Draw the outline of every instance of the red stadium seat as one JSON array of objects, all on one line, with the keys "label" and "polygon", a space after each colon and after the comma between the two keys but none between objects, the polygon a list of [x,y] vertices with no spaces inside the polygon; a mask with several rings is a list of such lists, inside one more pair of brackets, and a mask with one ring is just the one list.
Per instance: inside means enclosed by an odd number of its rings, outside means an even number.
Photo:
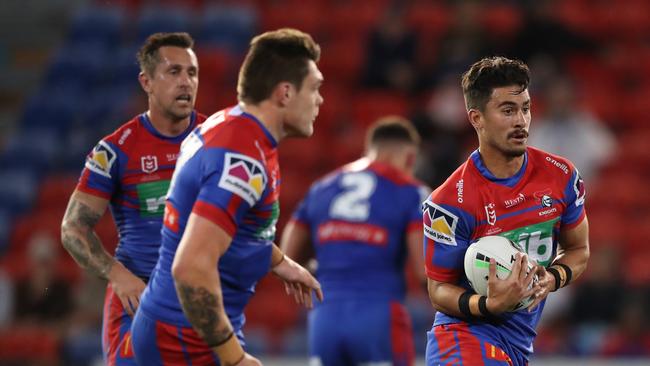
[{"label": "red stadium seat", "polygon": [[485,29],[489,29],[491,35],[500,38],[512,38],[522,25],[523,20],[520,8],[513,6],[504,4],[500,5],[496,5],[486,7],[484,12],[482,14],[482,22]]},{"label": "red stadium seat", "polygon": [[408,99],[404,96],[398,93],[383,91],[365,91],[358,94],[353,101],[353,119],[354,123],[365,128],[374,122],[380,117],[388,115],[398,115],[406,117],[410,111],[410,107]]},{"label": "red stadium seat", "polygon": [[41,183],[37,199],[35,206],[39,209],[60,209],[65,210],[70,196],[76,186],[78,179],[77,175],[55,175],[44,178],[46,179]]},{"label": "red stadium seat", "polygon": [[21,362],[26,365],[55,365],[59,363],[60,343],[59,337],[55,332],[37,327],[14,327],[0,331],[0,359],[4,362]]}]

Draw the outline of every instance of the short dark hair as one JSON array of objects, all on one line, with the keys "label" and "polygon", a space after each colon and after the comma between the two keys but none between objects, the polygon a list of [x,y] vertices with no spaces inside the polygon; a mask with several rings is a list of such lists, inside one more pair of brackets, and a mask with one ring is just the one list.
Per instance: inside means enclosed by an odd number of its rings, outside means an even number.
[{"label": "short dark hair", "polygon": [[137,57],[141,71],[146,73],[149,75],[153,75],[156,67],[160,61],[159,53],[158,50],[162,47],[168,46],[184,48],[185,49],[194,47],[194,40],[187,32],[176,32],[174,33],[156,33],[149,36],[138,52]]},{"label": "short dark hair", "polygon": [[495,88],[517,85],[521,87],[522,92],[528,88],[530,81],[530,71],[527,65],[521,61],[498,56],[484,58],[474,63],[462,76],[462,86],[467,110],[476,109],[483,111]]},{"label": "short dark hair", "polygon": [[410,121],[403,117],[394,115],[393,115],[380,118],[369,127],[366,136],[366,149],[378,145],[385,143],[394,143],[394,142],[414,145],[419,146],[421,140],[419,134],[416,129]]},{"label": "short dark hair", "polygon": [[264,33],[253,38],[250,44],[250,48],[240,69],[237,89],[239,101],[256,104],[268,98],[278,83],[285,81],[292,83],[299,91],[308,72],[308,60],[316,62],[320,59],[320,47],[309,34],[290,28],[283,28],[277,30]]}]

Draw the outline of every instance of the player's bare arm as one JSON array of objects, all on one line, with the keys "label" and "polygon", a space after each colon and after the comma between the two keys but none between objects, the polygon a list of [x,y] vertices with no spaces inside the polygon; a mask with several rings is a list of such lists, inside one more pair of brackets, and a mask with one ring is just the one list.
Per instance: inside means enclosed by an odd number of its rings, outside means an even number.
[{"label": "player's bare arm", "polygon": [[62,244],[79,265],[85,270],[111,282],[114,290],[128,314],[132,316],[139,304],[139,298],[145,287],[144,281],[133,274],[107,252],[99,238],[94,231],[94,227],[104,214],[108,205],[108,200],[81,192],[76,190],[72,195],[62,222],[61,233]]},{"label": "player's bare arm", "polygon": [[[536,295],[536,299],[528,309],[532,309],[550,293],[568,285],[576,279],[585,271],[590,254],[588,232],[588,220],[586,216],[582,222],[573,228],[561,230],[559,241],[560,247],[559,252],[552,264],[547,270],[539,265],[537,271],[539,279],[540,289]],[[552,272],[557,273],[558,281],[556,279]]]},{"label": "player's bare arm", "polygon": [[[191,214],[173,262],[172,273],[179,298],[183,311],[196,331],[215,352],[224,366],[231,365],[255,365],[260,363],[251,356],[246,354],[239,343],[232,326],[225,312],[218,268],[218,260],[228,248],[232,239],[221,227],[198,215]],[[246,363],[256,361],[258,363]]]},{"label": "player's bare arm", "polygon": [[79,191],[75,191],[69,201],[68,206],[63,219],[61,229],[61,236],[62,244],[74,259],[83,269],[92,273],[103,279],[107,279],[111,268],[115,261],[108,253],[103,246],[101,241],[94,231],[94,227],[103,215],[108,205],[108,200],[101,198],[92,196]]},{"label": "player's bare arm", "polygon": [[[280,261],[274,260],[273,263],[278,265],[272,265],[272,269],[275,274],[282,278],[285,284],[285,290],[288,295],[293,295],[297,303],[305,305],[308,308],[313,308],[313,303],[311,294],[313,290],[320,302],[323,300],[323,295],[318,282],[310,273],[304,273],[303,268],[314,256],[313,248],[308,227],[300,224],[292,220],[285,227],[281,240],[281,249],[274,250],[274,253],[284,253],[284,260],[289,259],[288,263],[284,264]],[[286,275],[301,276],[301,282],[285,280]],[[295,275],[290,273],[295,271]]]},{"label": "player's bare arm", "polygon": [[[490,262],[490,269],[488,283],[488,296],[485,303],[486,309],[481,309],[480,300],[481,296],[477,294],[466,294],[467,290],[455,284],[428,279],[428,290],[431,303],[436,310],[456,317],[488,317],[492,315],[498,315],[511,309],[521,300],[531,296],[539,289],[535,286],[529,288],[534,278],[534,271],[527,271],[526,264],[528,260],[527,255],[520,255],[514,263],[511,274],[503,280],[496,277],[496,265],[493,258]],[[463,296],[467,296],[464,309],[462,309]]]},{"label": "player's bare arm", "polygon": [[308,261],[314,257],[313,247],[311,241],[309,228],[291,219],[286,225],[282,235],[280,247],[285,254],[287,256],[303,266],[307,265]]},{"label": "player's bare arm", "polygon": [[406,239],[408,250],[409,259],[414,270],[418,280],[426,287],[427,286],[427,278],[424,270],[425,266],[422,243],[423,241],[423,232],[421,228],[418,230],[412,230],[407,234]]}]

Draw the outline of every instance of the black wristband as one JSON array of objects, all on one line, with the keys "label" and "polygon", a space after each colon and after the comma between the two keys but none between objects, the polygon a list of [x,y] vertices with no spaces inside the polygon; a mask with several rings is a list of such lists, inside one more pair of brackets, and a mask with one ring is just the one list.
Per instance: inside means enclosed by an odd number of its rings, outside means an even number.
[{"label": "black wristband", "polygon": [[562,263],[555,263],[555,265],[557,265],[561,267],[565,270],[566,276],[566,280],[563,286],[561,287],[565,287],[571,282],[572,276],[572,272],[571,268],[567,265]]},{"label": "black wristband", "polygon": [[469,291],[464,292],[459,298],[458,303],[459,309],[462,314],[469,319],[471,319],[476,318],[472,314],[470,310],[470,303],[469,305],[470,297],[475,294],[473,292],[468,290]]},{"label": "black wristband", "polygon": [[561,281],[561,277],[559,272],[556,268],[550,267],[546,269],[546,271],[554,276],[555,282],[555,288],[553,291],[553,292],[557,291],[560,287]]},{"label": "black wristband", "polygon": [[488,310],[487,305],[487,297],[482,295],[479,299],[478,303],[478,307],[481,314],[483,316],[487,318],[491,318],[495,316]]},{"label": "black wristband", "polygon": [[234,335],[234,331],[231,331],[228,336],[224,339],[213,344],[209,344],[207,345],[211,348],[214,348],[222,345],[229,341]]}]

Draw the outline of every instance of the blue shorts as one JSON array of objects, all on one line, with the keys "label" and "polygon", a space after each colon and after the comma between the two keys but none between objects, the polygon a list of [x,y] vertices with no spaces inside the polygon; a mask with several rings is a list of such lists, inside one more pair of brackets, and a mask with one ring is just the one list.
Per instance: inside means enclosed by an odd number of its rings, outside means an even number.
[{"label": "blue shorts", "polygon": [[308,326],[310,365],[335,366],[357,365],[363,363],[382,364],[400,366],[409,366],[414,365],[414,353],[413,338],[410,317],[401,303],[386,301],[352,300],[325,303],[317,306],[309,315]]},{"label": "blue shorts", "polygon": [[218,358],[197,333],[190,327],[181,327],[153,319],[139,308],[134,318],[131,331],[134,353],[139,366],[219,366]]},{"label": "blue shorts", "polygon": [[427,333],[426,366],[466,365],[479,366],[527,366],[527,361],[522,357],[518,358],[514,355],[510,355],[505,352],[506,347],[493,340],[472,331],[469,325],[464,323],[458,323],[454,324],[440,325],[434,327]]},{"label": "blue shorts", "polygon": [[105,366],[136,366],[132,347],[130,330],[132,321],[132,317],[126,312],[119,298],[114,292],[109,282],[107,288],[104,303],[102,327],[102,348]]}]

